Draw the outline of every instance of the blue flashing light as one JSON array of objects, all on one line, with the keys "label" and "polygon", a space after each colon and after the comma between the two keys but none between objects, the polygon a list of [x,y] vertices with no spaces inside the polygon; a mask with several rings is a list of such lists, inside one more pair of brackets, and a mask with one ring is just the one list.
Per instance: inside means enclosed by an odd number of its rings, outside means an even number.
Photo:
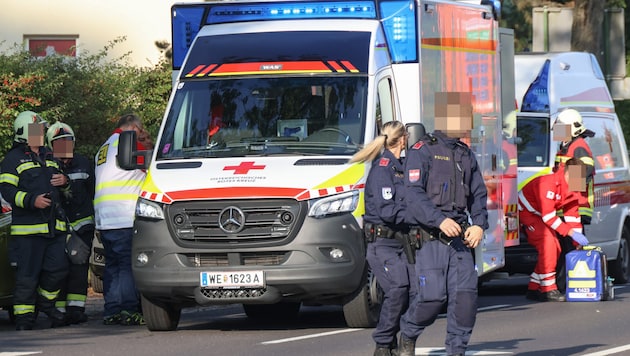
[{"label": "blue flashing light", "polygon": [[550,61],[546,60],[540,72],[534,81],[530,85],[523,98],[521,112],[530,112],[549,113],[550,111],[549,94],[548,87],[549,83],[548,76],[549,78]]},{"label": "blue flashing light", "polygon": [[197,35],[200,29],[205,9],[203,6],[180,6],[174,5],[171,10],[172,22],[172,45],[173,67],[175,70],[180,69],[187,53],[193,41]]},{"label": "blue flashing light", "polygon": [[417,36],[415,6],[414,1],[410,0],[403,0],[401,1],[383,1],[379,3],[382,18],[382,22],[391,58],[394,63],[417,61],[418,56],[417,49]]},{"label": "blue flashing light", "polygon": [[272,3],[234,4],[214,4],[211,8],[205,24],[212,24],[245,21],[271,20],[286,19],[332,18],[351,18],[376,19],[376,13],[375,6],[373,1],[363,0],[359,1],[337,2],[327,1]]}]

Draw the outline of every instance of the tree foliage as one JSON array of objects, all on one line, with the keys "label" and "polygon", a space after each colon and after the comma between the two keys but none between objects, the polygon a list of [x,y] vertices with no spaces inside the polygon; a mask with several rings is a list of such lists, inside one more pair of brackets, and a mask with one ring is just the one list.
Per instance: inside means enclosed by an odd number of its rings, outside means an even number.
[{"label": "tree foliage", "polygon": [[31,110],[39,113],[51,124],[57,121],[62,121],[70,125],[75,131],[77,150],[91,157],[111,133],[120,115],[132,112],[137,114],[143,119],[148,130],[155,137],[170,94],[171,84],[171,70],[166,58],[153,68],[129,66],[126,55],[110,60],[108,54],[113,47],[123,42],[126,38],[122,37],[109,42],[99,53],[85,53],[76,58],[55,55],[42,58],[35,58],[18,46],[0,53],[0,79],[3,83],[0,89],[0,138],[0,158],[10,148],[13,138],[12,122],[18,113],[25,110]]}]

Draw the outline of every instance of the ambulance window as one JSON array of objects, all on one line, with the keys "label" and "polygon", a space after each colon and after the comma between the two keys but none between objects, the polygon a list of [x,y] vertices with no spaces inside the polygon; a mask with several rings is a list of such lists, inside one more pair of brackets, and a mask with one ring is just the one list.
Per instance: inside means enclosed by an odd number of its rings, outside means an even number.
[{"label": "ambulance window", "polygon": [[391,82],[389,78],[386,78],[381,80],[378,84],[378,89],[375,112],[376,126],[380,134],[380,129],[384,123],[394,120],[394,112],[391,87]]},{"label": "ambulance window", "polygon": [[518,163],[519,167],[546,167],[549,163],[550,140],[551,136],[549,130],[549,122],[547,118],[519,117],[517,121],[517,131],[518,139],[517,143],[518,159]]},{"label": "ambulance window", "polygon": [[623,161],[619,139],[620,132],[618,132],[615,123],[612,118],[590,117],[583,117],[584,126],[595,133],[594,137],[585,138],[592,152],[595,164],[595,168],[597,172],[604,170],[616,168],[623,166]]}]

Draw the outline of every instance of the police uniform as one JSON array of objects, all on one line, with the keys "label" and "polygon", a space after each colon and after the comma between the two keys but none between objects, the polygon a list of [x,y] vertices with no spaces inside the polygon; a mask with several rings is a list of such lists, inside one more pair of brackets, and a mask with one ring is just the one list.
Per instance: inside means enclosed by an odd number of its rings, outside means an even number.
[{"label": "police uniform", "polygon": [[[63,206],[72,227],[87,245],[91,247],[95,229],[93,201],[95,185],[94,165],[89,159],[75,152],[72,159],[63,168],[69,179],[72,195]],[[88,279],[87,279],[89,264],[70,264],[65,293],[65,300],[58,303],[58,307],[65,307],[68,321],[74,323],[87,321],[87,317],[84,313],[87,297]]]},{"label": "police uniform", "polygon": [[367,260],[377,280],[384,292],[379,321],[372,336],[378,348],[396,349],[396,336],[399,330],[400,317],[407,307],[410,293],[409,272],[413,270],[413,266],[408,264],[403,251],[401,239],[397,239],[396,232],[406,233],[408,229],[403,222],[404,216],[403,198],[404,194],[404,178],[402,162],[390,151],[386,149],[381,157],[373,161],[365,186],[365,213],[364,217],[366,234],[369,243],[367,249]]},{"label": "police uniform", "polygon": [[[556,281],[556,269],[561,250],[560,243],[556,237],[556,233],[566,237],[572,229],[582,230],[578,210],[578,201],[569,194],[567,184],[564,178],[564,173],[557,171],[557,173],[540,176],[532,180],[519,191],[519,221],[526,228],[528,242],[538,250],[538,259],[528,285],[528,291],[546,293],[558,289]],[[562,219],[556,214],[557,210],[563,210],[564,214]]]},{"label": "police uniform", "polygon": [[444,303],[448,302],[446,349],[448,355],[464,354],[476,319],[477,299],[477,275],[471,249],[464,244],[461,237],[449,238],[440,233],[439,226],[446,218],[451,218],[462,226],[462,235],[469,221],[485,230],[488,228],[486,203],[487,191],[473,152],[463,143],[457,139],[448,137],[438,130],[429,139],[417,142],[408,150],[404,168],[406,185],[406,220],[409,224],[418,226],[422,240],[422,247],[416,251],[416,275],[414,283],[418,286],[417,296],[403,316],[401,322],[401,347],[411,342],[415,348],[415,341],[427,326],[434,322]]},{"label": "police uniform", "polygon": [[[1,164],[0,193],[12,206],[11,243],[11,263],[15,268],[15,287],[13,296],[14,310],[17,328],[31,329],[34,325],[36,305],[38,309],[48,315],[55,327],[65,324],[63,314],[56,310],[54,305],[68,270],[68,261],[65,251],[66,223],[59,205],[62,200],[62,192],[69,193],[69,186],[59,189],[51,184],[52,175],[61,173],[59,162],[54,159],[51,151],[43,146],[39,148],[39,154],[34,152],[24,143],[17,143],[6,155]],[[52,205],[45,209],[39,209],[34,206],[37,196],[49,192]]]}]

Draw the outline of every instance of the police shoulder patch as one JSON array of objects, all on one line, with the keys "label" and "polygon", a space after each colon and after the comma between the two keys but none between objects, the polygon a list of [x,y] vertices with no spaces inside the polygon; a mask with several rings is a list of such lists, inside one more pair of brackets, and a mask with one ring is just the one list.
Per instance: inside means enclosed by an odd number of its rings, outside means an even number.
[{"label": "police shoulder patch", "polygon": [[420,169],[412,169],[410,170],[409,171],[409,181],[412,182],[417,182],[420,178]]},{"label": "police shoulder patch", "polygon": [[416,149],[415,150],[419,149],[424,145],[424,141],[419,141],[415,143],[412,147],[412,149]]},{"label": "police shoulder patch", "polygon": [[390,187],[382,187],[382,195],[383,199],[388,200],[389,200],[393,198],[392,188]]},{"label": "police shoulder patch", "polygon": [[382,157],[379,162],[379,166],[388,166],[390,160],[388,159],[390,158]]}]

